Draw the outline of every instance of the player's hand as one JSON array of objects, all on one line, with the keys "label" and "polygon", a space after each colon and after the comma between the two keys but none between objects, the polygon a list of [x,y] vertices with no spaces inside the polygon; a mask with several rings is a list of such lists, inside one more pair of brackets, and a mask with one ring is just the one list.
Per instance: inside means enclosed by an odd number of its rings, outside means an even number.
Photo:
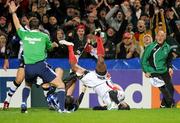
[{"label": "player's hand", "polygon": [[169,68],[169,74],[172,79],[173,73],[173,69],[171,68]]},{"label": "player's hand", "polygon": [[52,48],[59,47],[59,45],[55,42],[54,42],[50,45],[52,45]]},{"label": "player's hand", "polygon": [[6,72],[9,67],[9,63],[8,59],[5,59],[4,61],[3,68]]},{"label": "player's hand", "polygon": [[82,88],[82,92],[84,92],[84,94],[87,88],[87,86],[83,85]]},{"label": "player's hand", "polygon": [[7,0],[5,5],[4,6],[5,9],[7,7],[9,2],[11,1],[9,0]]},{"label": "player's hand", "polygon": [[9,7],[9,12],[11,13],[15,13],[19,6],[19,4],[17,7],[14,1],[11,1],[8,3]]},{"label": "player's hand", "polygon": [[149,73],[145,73],[145,76],[148,78],[152,77],[151,76],[151,74]]}]

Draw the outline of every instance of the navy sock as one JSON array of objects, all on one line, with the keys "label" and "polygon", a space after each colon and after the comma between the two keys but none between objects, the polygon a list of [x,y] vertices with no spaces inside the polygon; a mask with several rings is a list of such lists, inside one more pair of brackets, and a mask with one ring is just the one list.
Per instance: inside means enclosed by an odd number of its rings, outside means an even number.
[{"label": "navy sock", "polygon": [[30,88],[29,87],[25,87],[23,90],[22,95],[22,103],[28,104],[27,103],[27,99],[29,96],[30,92]]},{"label": "navy sock", "polygon": [[56,89],[56,93],[58,98],[59,105],[59,109],[62,111],[64,111],[65,107],[65,89]]}]

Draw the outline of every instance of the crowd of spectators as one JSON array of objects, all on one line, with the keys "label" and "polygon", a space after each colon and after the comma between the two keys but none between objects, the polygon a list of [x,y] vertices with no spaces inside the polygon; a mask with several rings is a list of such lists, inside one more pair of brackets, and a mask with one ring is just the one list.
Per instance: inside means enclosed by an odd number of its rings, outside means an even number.
[{"label": "crowd of spectators", "polygon": [[[22,25],[26,28],[28,27],[28,19],[31,17],[38,17],[41,22],[40,30],[41,30],[50,35],[52,42],[57,42],[64,39],[72,42],[79,47],[79,40],[83,45],[88,39],[93,45],[93,38],[91,38],[97,30],[101,30],[99,35],[104,38],[105,55],[105,59],[127,59],[137,57],[141,57],[145,47],[150,43],[153,42],[156,34],[160,29],[167,33],[167,37],[171,37],[169,42],[174,43],[180,43],[180,0],[15,0],[16,4],[20,5],[18,9],[17,14],[20,19]],[[5,48],[8,48],[10,53],[10,57],[17,58],[20,45],[19,40],[20,40],[15,31],[14,26],[12,22],[12,18],[8,10],[8,2],[11,0],[0,0],[0,58],[4,57]],[[48,57],[53,58],[62,58],[67,57],[68,51],[65,47],[61,46],[52,50],[54,51],[49,52]],[[84,57],[91,57],[90,55],[84,55]],[[77,39],[78,43],[76,44]]]}]

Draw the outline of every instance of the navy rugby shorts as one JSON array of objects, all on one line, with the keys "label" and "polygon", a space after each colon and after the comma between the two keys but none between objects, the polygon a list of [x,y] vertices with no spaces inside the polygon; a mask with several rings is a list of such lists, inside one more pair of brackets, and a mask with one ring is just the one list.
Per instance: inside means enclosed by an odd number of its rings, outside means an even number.
[{"label": "navy rugby shorts", "polygon": [[25,81],[29,83],[35,84],[37,79],[37,77],[39,77],[44,81],[42,82],[46,83],[50,82],[56,78],[56,74],[47,62],[43,61],[39,61],[41,62],[38,62],[34,64],[26,64],[25,67]]}]

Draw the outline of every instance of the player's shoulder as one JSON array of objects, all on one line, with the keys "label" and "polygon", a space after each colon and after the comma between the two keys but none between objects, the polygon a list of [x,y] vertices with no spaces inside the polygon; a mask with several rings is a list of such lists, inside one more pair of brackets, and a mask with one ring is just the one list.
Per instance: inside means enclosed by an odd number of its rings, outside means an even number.
[{"label": "player's shoulder", "polygon": [[38,33],[39,37],[48,38],[49,38],[49,35],[48,34],[41,31],[38,31]]},{"label": "player's shoulder", "polygon": [[47,33],[43,32],[40,31],[41,34],[46,37],[50,37],[49,36]]},{"label": "player's shoulder", "polygon": [[21,26],[22,27],[18,28],[17,32],[25,32],[29,31],[25,29]]},{"label": "player's shoulder", "polygon": [[43,32],[40,30],[25,30],[31,33],[37,33],[35,34],[43,36],[48,37],[49,36],[48,33]]}]

